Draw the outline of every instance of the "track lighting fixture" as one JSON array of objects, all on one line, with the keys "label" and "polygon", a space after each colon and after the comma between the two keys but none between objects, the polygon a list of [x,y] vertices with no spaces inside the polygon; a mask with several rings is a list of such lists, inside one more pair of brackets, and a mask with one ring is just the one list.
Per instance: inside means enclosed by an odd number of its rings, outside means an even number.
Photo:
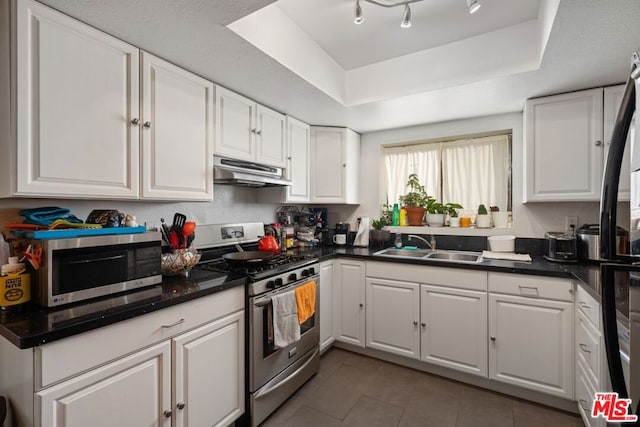
[{"label": "track lighting fixture", "polygon": [[[410,4],[419,2],[424,0],[362,0],[376,5],[388,8],[399,6],[404,6],[404,9],[400,26],[403,28],[411,28],[411,13]],[[361,0],[355,0],[354,15],[354,24],[360,24],[364,21],[362,9],[360,3]],[[470,14],[475,13],[481,6],[479,0],[467,0],[467,4]]]}]

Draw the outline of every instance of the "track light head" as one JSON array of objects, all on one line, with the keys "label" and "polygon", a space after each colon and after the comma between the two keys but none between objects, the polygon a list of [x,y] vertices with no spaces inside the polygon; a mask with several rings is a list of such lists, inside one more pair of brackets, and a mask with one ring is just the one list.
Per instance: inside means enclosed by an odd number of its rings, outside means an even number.
[{"label": "track light head", "polygon": [[411,26],[411,10],[409,6],[409,4],[405,4],[402,21],[400,25],[403,28],[410,28]]},{"label": "track light head", "polygon": [[360,0],[356,0],[354,12],[355,17],[354,19],[354,23],[357,24],[361,24],[364,20],[362,12],[362,9],[360,5]]},{"label": "track light head", "polygon": [[469,9],[469,13],[472,14],[476,12],[480,9],[481,5],[479,1],[477,0],[467,0],[467,4]]}]

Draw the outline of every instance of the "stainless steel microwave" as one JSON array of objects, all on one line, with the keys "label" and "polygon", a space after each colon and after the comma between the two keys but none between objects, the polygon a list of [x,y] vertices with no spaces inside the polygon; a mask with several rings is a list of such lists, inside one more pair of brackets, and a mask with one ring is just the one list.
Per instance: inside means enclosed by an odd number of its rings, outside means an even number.
[{"label": "stainless steel microwave", "polygon": [[32,292],[35,302],[43,306],[51,307],[131,290],[156,284],[162,282],[161,269],[161,236],[159,232],[147,232],[136,234],[107,235],[45,240],[29,240],[24,242],[43,249],[41,267],[32,274]]}]

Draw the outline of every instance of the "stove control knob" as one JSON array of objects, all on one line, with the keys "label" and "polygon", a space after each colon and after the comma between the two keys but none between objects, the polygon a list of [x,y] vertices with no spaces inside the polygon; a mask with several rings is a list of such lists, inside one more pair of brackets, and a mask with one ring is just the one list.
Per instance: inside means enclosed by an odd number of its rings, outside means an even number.
[{"label": "stove control knob", "polygon": [[282,278],[276,278],[274,283],[275,287],[280,287],[283,285],[283,281]]},{"label": "stove control knob", "polygon": [[315,270],[314,267],[311,267],[308,269],[309,275],[313,275],[315,274]]},{"label": "stove control knob", "polygon": [[269,280],[266,284],[267,289],[268,288],[273,288],[271,289],[275,288],[275,284],[273,280]]},{"label": "stove control knob", "polygon": [[310,274],[310,272],[306,269],[301,272],[301,277],[308,277]]},{"label": "stove control knob", "polygon": [[288,276],[288,280],[291,281],[296,281],[297,279],[297,277],[296,273],[292,273]]}]

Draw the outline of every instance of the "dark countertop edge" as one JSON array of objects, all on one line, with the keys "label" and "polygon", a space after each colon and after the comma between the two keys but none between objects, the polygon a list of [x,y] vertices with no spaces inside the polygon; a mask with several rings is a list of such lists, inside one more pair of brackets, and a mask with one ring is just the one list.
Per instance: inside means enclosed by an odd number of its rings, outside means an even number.
[{"label": "dark countertop edge", "polygon": [[[347,258],[401,264],[468,269],[563,278],[575,280],[600,303],[600,296],[595,284],[589,283],[588,268],[598,268],[592,265],[554,263],[546,260],[542,257],[533,257],[533,261],[529,263],[499,260],[489,260],[474,264],[432,260],[427,263],[414,259],[394,258],[372,255],[377,250],[366,248],[356,248],[317,247],[297,250],[293,252],[315,258],[321,262],[339,258]],[[237,286],[244,285],[244,281],[227,283],[174,296],[164,297],[156,301],[143,301],[125,307],[107,310],[102,313],[44,333],[18,335],[0,323],[0,335],[22,350],[96,329],[175,305],[229,289]]]},{"label": "dark countertop edge", "polygon": [[19,336],[14,333],[0,324],[0,336],[2,336],[21,349],[26,349],[31,348],[57,340],[70,337],[85,332],[93,330],[149,313],[165,308],[176,305],[239,286],[244,286],[244,282],[239,283],[225,284],[169,298],[162,299],[154,302],[147,303],[141,302],[136,305],[127,307],[98,317],[88,318],[85,320],[80,320],[72,325],[41,334]]}]

